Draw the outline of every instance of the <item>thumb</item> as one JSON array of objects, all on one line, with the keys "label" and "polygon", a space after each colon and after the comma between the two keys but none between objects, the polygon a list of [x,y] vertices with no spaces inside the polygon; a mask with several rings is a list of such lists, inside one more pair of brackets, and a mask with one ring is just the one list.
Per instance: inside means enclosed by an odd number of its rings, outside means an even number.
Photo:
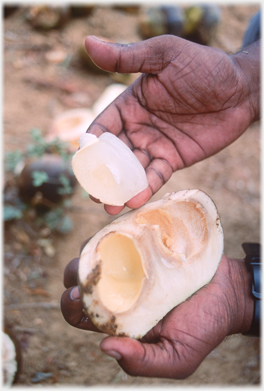
[{"label": "thumb", "polygon": [[88,36],[85,41],[85,47],[88,54],[97,66],[109,72],[128,73],[135,73],[139,72],[156,74],[166,67],[169,63],[176,56],[175,50],[180,51],[186,41],[178,37],[170,35],[162,35],[164,36],[155,37],[148,40],[126,44],[119,44],[103,41],[94,36]]},{"label": "thumb", "polygon": [[173,347],[168,341],[164,346],[163,343],[153,344],[142,343],[137,340],[126,337],[107,337],[101,341],[100,347],[103,352],[119,361],[117,362],[126,373],[132,376],[157,377],[162,378],[179,378],[181,377],[177,368],[177,363],[172,361],[175,359],[175,351],[173,354]]}]

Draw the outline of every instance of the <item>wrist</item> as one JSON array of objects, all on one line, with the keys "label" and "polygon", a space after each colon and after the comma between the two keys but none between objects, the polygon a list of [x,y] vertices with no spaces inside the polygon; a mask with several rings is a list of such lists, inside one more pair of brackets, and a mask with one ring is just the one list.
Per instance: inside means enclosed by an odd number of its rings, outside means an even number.
[{"label": "wrist", "polygon": [[261,97],[260,86],[261,86],[260,79],[260,73],[261,65],[260,58],[260,40],[259,40],[235,54],[230,56],[235,66],[237,74],[242,86],[241,95],[246,112],[250,115],[248,120],[250,124],[260,119],[260,101]]},{"label": "wrist", "polygon": [[254,307],[254,301],[251,292],[252,279],[251,275],[246,266],[245,260],[239,259],[227,259],[228,267],[229,271],[230,283],[230,298],[229,302],[230,308],[230,325],[228,334],[232,334],[241,333],[245,334],[249,331],[253,319]]}]

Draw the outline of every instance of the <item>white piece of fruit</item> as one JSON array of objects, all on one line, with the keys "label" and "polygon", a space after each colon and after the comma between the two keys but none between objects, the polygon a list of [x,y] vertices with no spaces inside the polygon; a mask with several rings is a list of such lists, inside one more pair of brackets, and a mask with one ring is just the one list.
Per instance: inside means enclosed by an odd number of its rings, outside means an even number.
[{"label": "white piece of fruit", "polygon": [[92,134],[86,133],[81,136],[80,141],[80,148],[74,155],[72,161],[72,166],[74,174],[82,187],[92,196],[98,199],[103,203],[110,205],[115,205],[120,206],[142,191],[147,188],[148,184],[144,168],[134,154],[126,144],[117,137],[109,132],[103,133],[99,138]]},{"label": "white piece of fruit", "polygon": [[115,83],[116,84],[112,84],[105,89],[104,91],[94,104],[92,108],[93,113],[97,116],[111,103],[122,93],[124,92],[127,87],[126,85]]},{"label": "white piece of fruit", "polygon": [[131,211],[119,217],[94,235],[84,248],[80,256],[78,276],[84,311],[98,328],[105,333],[113,335],[124,335],[136,338],[141,338],[153,327],[174,307],[185,300],[195,292],[210,281],[215,274],[223,252],[223,232],[216,206],[210,197],[201,190],[184,190],[178,192],[165,195],[162,199],[145,205],[139,209]]},{"label": "white piece of fruit", "polygon": [[13,384],[17,370],[17,365],[16,348],[13,341],[12,340],[8,334],[2,331],[2,364],[3,378],[3,382],[4,386],[10,387]]}]

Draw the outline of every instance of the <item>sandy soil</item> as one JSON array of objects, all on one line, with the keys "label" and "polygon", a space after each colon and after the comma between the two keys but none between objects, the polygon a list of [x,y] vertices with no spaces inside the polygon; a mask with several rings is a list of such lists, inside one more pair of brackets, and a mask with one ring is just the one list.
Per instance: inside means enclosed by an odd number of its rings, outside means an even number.
[{"label": "sandy soil", "polygon": [[[59,308],[60,297],[64,289],[62,281],[64,268],[71,259],[78,255],[80,244],[110,221],[111,217],[105,213],[101,206],[83,198],[79,187],[72,200],[73,207],[70,213],[75,228],[67,235],[49,235],[42,232],[33,232],[23,220],[5,226],[4,295],[4,317],[12,327],[22,349],[23,365],[18,382],[19,387],[82,385],[90,386],[109,385],[137,386],[188,385],[258,385],[260,381],[260,351],[258,339],[237,335],[229,337],[207,357],[194,374],[184,381],[127,376],[119,367],[115,360],[107,357],[99,350],[99,344],[103,336],[95,333],[81,331],[70,326],[64,321]],[[26,22],[26,7],[20,9],[4,20],[4,143],[6,151],[25,148],[29,141],[30,129],[38,127],[46,133],[52,119],[59,112],[76,107],[90,107],[109,84],[114,82],[112,75],[95,75],[79,66],[77,52],[87,34],[97,34],[122,43],[141,40],[137,29],[139,14],[133,14],[110,8],[96,7],[90,17],[70,19],[63,29],[41,32],[34,29]],[[213,198],[219,210],[225,234],[225,253],[231,257],[243,257],[242,241],[260,241],[260,123],[254,123],[241,138],[219,154],[188,169],[175,173],[170,180],[153,199],[158,199],[167,192],[191,188],[201,188]],[[235,52],[241,45],[243,34],[251,16],[260,8],[256,5],[231,6],[225,5],[222,9],[222,17],[218,32],[211,45],[227,52]],[[48,61],[45,55],[50,50],[62,50],[67,53],[69,61],[67,67]],[[55,253],[52,257],[43,247],[37,245],[39,238],[45,238]],[[50,374],[45,380],[35,383],[34,378],[37,372]]]}]

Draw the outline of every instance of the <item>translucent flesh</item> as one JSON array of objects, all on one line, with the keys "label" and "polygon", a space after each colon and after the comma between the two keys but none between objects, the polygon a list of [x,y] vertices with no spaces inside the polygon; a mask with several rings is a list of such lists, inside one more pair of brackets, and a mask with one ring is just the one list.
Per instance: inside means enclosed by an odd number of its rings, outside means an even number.
[{"label": "translucent flesh", "polygon": [[110,188],[111,189],[115,187],[117,183],[117,181],[115,177],[109,167],[105,164],[101,164],[97,166],[96,166],[92,172],[90,174],[92,179],[93,178],[95,180],[100,180],[100,183],[104,186],[109,189]]},{"label": "translucent flesh", "polygon": [[107,131],[98,138],[91,134],[86,134],[81,137],[80,142],[80,149],[74,156],[72,162],[73,171],[77,179],[83,188],[91,195],[106,204],[115,205],[124,205],[130,199],[145,189],[148,185],[145,170],[131,150],[119,139]]},{"label": "translucent flesh", "polygon": [[132,239],[122,234],[112,233],[108,235],[101,241],[99,246],[100,258],[102,262],[102,273],[98,285],[98,293],[103,304],[110,312],[123,312],[131,308],[138,297],[140,293],[145,275],[142,265],[141,257],[134,244]]}]

